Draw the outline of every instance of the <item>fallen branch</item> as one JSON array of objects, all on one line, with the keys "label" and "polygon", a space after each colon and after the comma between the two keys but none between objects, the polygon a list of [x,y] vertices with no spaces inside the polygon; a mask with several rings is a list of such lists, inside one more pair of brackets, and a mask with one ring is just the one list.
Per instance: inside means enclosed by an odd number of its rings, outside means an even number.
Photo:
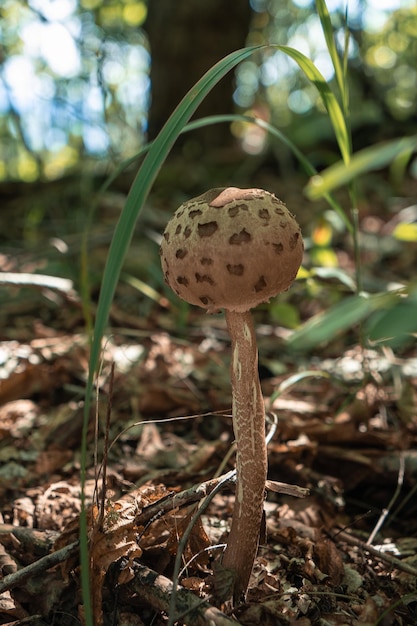
[{"label": "fallen branch", "polygon": [[417,579],[417,568],[389,554],[369,545],[345,531],[340,530],[333,537],[334,541],[337,537],[350,545],[354,546],[367,553],[379,560],[388,564],[393,568],[415,576]]},{"label": "fallen branch", "polygon": [[24,287],[30,287],[40,289],[46,289],[59,292],[72,300],[78,301],[79,299],[73,288],[73,282],[72,280],[59,277],[40,274],[26,273],[0,272],[0,285],[10,287],[15,287],[19,288]]},{"label": "fallen branch", "polygon": [[[222,487],[235,485],[236,472],[235,470],[194,486],[177,494],[169,495],[144,508],[138,516],[135,521],[137,525],[144,524],[157,515],[161,515],[174,509],[199,501],[208,495],[222,482]],[[309,495],[309,490],[295,485],[267,480],[266,483],[266,489],[279,493],[296,497],[305,497]]]},{"label": "fallen branch", "polygon": [[72,543],[57,551],[49,554],[21,569],[4,577],[0,582],[0,594],[19,585],[32,576],[36,576],[62,562],[74,554],[78,548],[78,541]]},{"label": "fallen branch", "polygon": [[[134,595],[149,603],[154,609],[168,613],[171,595],[173,591],[173,582],[169,579],[153,570],[141,564],[134,564],[134,578],[121,588],[122,597],[126,601]],[[178,612],[173,621],[180,621],[191,626],[236,626],[240,623],[220,611],[220,610],[210,605],[208,601],[199,599],[194,593],[177,584],[176,591],[176,607]]]},{"label": "fallen branch", "polygon": [[[206,497],[218,486],[222,487],[234,484],[235,476],[235,470],[226,474],[199,484],[177,494],[170,494],[150,505],[143,508],[141,512],[137,514],[132,522],[138,526],[143,526],[152,522],[153,518],[158,518],[168,512],[188,505],[192,503],[197,502]],[[79,546],[79,541],[74,541],[60,549],[45,556],[13,573],[6,576],[0,581],[0,593],[14,588],[33,575],[37,575],[64,561],[75,554]],[[307,495],[308,491],[296,486],[279,483],[270,483],[275,485],[274,491],[285,493],[300,497]],[[20,528],[3,525],[6,532],[18,532]],[[24,529],[27,536],[29,529]],[[0,525],[0,537],[2,527]]]}]

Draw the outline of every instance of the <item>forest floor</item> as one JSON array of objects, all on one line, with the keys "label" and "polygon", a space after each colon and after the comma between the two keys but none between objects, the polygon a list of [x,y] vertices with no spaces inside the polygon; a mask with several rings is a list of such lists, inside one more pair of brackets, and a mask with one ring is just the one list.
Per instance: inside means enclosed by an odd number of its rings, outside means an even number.
[{"label": "forest floor", "polygon": [[[234,607],[220,600],[223,591],[220,577],[214,575],[230,526],[234,495],[233,477],[234,457],[229,369],[230,345],[222,315],[208,316],[194,309],[173,312],[164,295],[139,316],[128,311],[116,297],[105,342],[87,436],[87,466],[85,490],[91,566],[90,579],[95,624],[130,626],[184,624],[315,626],[415,626],[417,622],[417,350],[413,342],[400,351],[360,346],[357,328],[310,353],[292,353],[284,344],[288,332],[269,320],[267,309],[256,313],[261,376],[267,414],[269,480],[265,503],[265,526],[245,603]],[[83,622],[79,552],[80,478],[84,391],[88,370],[88,343],[78,299],[47,288],[29,290],[30,298],[19,300],[20,289],[6,290],[8,303],[3,313],[0,352],[0,624],[72,626]],[[400,273],[409,277],[415,257],[402,257]],[[288,492],[280,483],[299,486]],[[3,267],[8,269],[13,263],[4,256]]]}]

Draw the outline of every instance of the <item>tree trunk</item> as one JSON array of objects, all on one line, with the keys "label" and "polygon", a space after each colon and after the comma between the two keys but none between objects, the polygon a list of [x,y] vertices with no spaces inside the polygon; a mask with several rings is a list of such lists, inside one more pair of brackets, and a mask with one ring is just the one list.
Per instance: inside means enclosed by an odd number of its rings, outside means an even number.
[{"label": "tree trunk", "polygon": [[[157,134],[187,91],[199,80],[206,71],[227,54],[244,46],[249,29],[251,13],[249,0],[150,0],[145,29],[148,35],[151,51],[151,101],[148,136],[152,140]],[[233,102],[234,80],[233,73],[229,73],[213,90],[198,109],[195,117],[218,114],[231,113],[234,109]],[[199,152],[205,152],[213,147],[231,145],[231,135],[227,124],[217,124],[193,133],[180,139],[182,144],[191,141],[195,144],[197,138],[200,145]]]}]

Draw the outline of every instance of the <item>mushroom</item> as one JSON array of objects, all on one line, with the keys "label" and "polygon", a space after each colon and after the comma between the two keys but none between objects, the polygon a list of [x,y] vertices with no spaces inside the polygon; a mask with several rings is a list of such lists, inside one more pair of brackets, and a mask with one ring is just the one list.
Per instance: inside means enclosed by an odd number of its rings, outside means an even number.
[{"label": "mushroom", "polygon": [[233,573],[233,597],[236,602],[246,593],[258,547],[263,511],[265,484],[267,472],[267,454],[265,438],[265,411],[258,371],[258,355],[255,331],[250,309],[289,288],[296,276],[303,257],[303,242],[299,225],[283,203],[272,194],[260,189],[242,189],[230,187],[213,189],[181,205],[166,226],[160,249],[161,261],[165,281],[179,297],[191,304],[205,308],[210,313],[224,309],[232,346],[231,370],[233,427],[237,448],[236,466],[237,470],[236,491],[232,525],[222,563],[223,567]]}]

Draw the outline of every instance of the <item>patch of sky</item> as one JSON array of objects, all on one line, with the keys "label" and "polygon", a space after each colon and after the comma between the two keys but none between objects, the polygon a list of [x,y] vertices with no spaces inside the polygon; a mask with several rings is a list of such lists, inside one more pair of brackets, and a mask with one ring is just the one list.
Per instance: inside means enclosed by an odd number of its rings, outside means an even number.
[{"label": "patch of sky", "polygon": [[3,81],[0,76],[0,112],[3,114],[7,112],[9,108],[9,101],[8,92]]},{"label": "patch of sky", "polygon": [[281,51],[276,51],[275,53],[266,59],[261,68],[261,81],[264,86],[270,86],[277,83],[280,80],[292,74],[294,70],[294,61],[290,60],[290,58]]},{"label": "patch of sky", "polygon": [[134,106],[139,113],[147,103],[150,85],[149,77],[142,77],[138,77],[132,83],[126,82],[121,85],[119,93],[119,98],[122,104],[126,106]]},{"label": "patch of sky", "polygon": [[42,58],[43,60],[53,72],[59,76],[68,77],[75,76],[80,70],[81,62],[80,55],[75,42],[67,27],[59,23],[45,23],[35,20],[23,26],[21,32],[21,36],[24,46],[24,53],[31,58]]},{"label": "patch of sky", "polygon": [[46,131],[44,137],[44,142],[47,147],[52,151],[58,151],[66,145],[68,141],[67,135],[64,130],[54,127],[49,127]]},{"label": "patch of sky", "polygon": [[312,103],[311,99],[305,91],[306,90],[295,90],[290,93],[288,99],[288,104],[291,110],[298,114],[302,114],[307,113],[311,109]]},{"label": "patch of sky", "polygon": [[83,132],[83,140],[87,151],[92,154],[97,154],[97,155],[106,153],[109,147],[109,140],[108,133],[102,128],[98,126],[88,125],[84,125]]},{"label": "patch of sky", "polygon": [[32,60],[21,55],[14,55],[5,60],[3,73],[5,82],[8,90],[9,98],[13,107],[20,112],[24,113],[30,111],[33,105],[33,98],[35,93],[37,93],[40,83],[39,77],[35,73]]},{"label": "patch of sky", "polygon": [[85,115],[88,117],[92,114],[100,113],[103,112],[103,93],[102,89],[96,86],[93,86],[88,89],[83,100],[83,107]]},{"label": "patch of sky", "polygon": [[45,19],[49,21],[63,21],[68,19],[72,15],[76,8],[77,4],[77,0],[29,0],[29,5],[33,10],[41,15]]}]

